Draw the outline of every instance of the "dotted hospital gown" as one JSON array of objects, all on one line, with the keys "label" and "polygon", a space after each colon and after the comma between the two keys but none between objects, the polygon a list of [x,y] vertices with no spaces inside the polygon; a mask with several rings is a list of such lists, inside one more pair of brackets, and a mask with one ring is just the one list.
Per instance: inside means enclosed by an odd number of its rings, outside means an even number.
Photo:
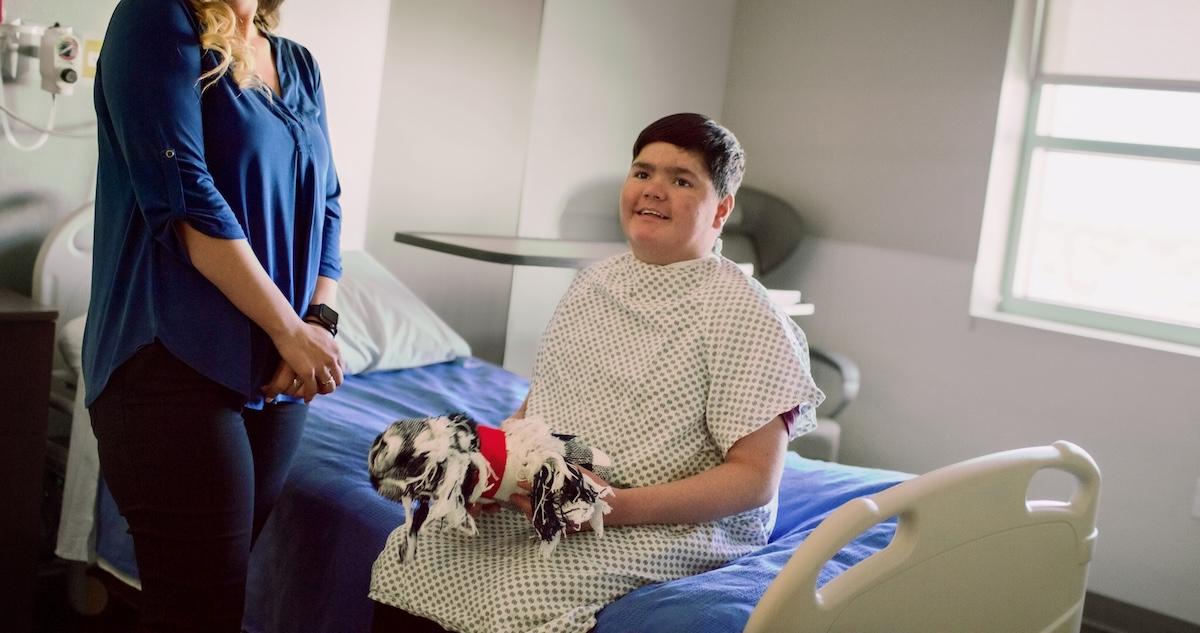
[{"label": "dotted hospital gown", "polygon": [[[793,437],[815,427],[814,410],[823,397],[810,378],[807,345],[802,331],[772,306],[763,288],[729,260],[716,255],[665,266],[646,265],[627,252],[580,272],[560,303],[544,335],[535,365],[527,413],[543,416],[556,431],[579,435],[614,458],[612,484],[618,488],[646,486],[681,479],[717,466],[733,443],[783,413],[796,410]],[[540,557],[528,519],[509,510],[480,518],[478,537],[430,528],[421,534],[415,560],[400,564],[395,531],[374,565],[370,598],[439,622],[445,628],[466,633],[539,632],[585,632],[595,624],[595,614],[611,601],[640,586],[703,572],[764,545],[773,526],[776,503],[706,524],[609,527],[602,538],[591,532],[566,535],[549,558]]]}]

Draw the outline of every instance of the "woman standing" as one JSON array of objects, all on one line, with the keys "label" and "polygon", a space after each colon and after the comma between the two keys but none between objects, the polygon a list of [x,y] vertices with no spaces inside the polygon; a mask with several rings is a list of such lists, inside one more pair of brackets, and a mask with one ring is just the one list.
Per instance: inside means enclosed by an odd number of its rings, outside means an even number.
[{"label": "woman standing", "polygon": [[331,156],[320,75],[311,54],[301,46],[271,33],[282,0],[121,0],[110,21],[95,83],[99,154],[92,293],[84,344],[86,394],[105,479],[132,531],[142,588],[141,631],[240,632],[249,551],[281,488],[303,429],[308,400],[334,391],[343,380],[333,304],[340,271],[340,189]]}]

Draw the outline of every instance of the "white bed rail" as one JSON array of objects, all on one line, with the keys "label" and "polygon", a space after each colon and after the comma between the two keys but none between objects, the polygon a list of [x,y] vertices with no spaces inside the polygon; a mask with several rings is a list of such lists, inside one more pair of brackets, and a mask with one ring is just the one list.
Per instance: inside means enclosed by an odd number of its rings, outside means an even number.
[{"label": "white bed rail", "polygon": [[[1087,571],[1097,535],[1095,524],[1100,481],[1099,470],[1090,456],[1077,445],[1061,440],[1052,445],[1013,450],[976,458],[933,471],[872,496],[855,499],[833,512],[798,549],[766,592],[745,627],[746,633],[812,632],[881,633],[1072,633],[1079,630]],[[818,590],[816,584],[822,565],[863,531],[893,516],[899,518],[895,535],[889,546],[849,569]],[[1069,501],[1026,500],[1030,483],[1035,474],[1048,468],[1073,474],[1078,484]]]}]

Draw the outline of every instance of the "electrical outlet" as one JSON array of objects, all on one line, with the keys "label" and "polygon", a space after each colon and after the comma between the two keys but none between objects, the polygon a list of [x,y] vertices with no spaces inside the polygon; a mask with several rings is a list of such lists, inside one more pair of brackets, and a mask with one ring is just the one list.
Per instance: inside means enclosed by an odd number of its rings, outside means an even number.
[{"label": "electrical outlet", "polygon": [[1192,515],[1195,519],[1200,519],[1200,479],[1197,479],[1197,483],[1193,502]]}]

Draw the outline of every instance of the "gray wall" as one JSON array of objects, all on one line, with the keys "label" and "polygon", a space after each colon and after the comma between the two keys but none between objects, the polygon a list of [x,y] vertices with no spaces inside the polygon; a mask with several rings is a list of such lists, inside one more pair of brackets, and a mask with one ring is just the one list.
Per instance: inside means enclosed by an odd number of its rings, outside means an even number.
[{"label": "gray wall", "polygon": [[862,365],[862,395],[844,414],[844,462],[921,472],[984,453],[1068,438],[1090,451],[1101,467],[1100,539],[1090,577],[1090,590],[1200,623],[1200,521],[1189,516],[1200,465],[1199,359],[968,317],[968,306],[1013,3],[999,0],[845,0],[840,2],[740,0],[724,117],[747,148],[749,184],[778,194],[799,208],[813,236],[768,285],[801,288],[818,312],[799,321],[815,344],[849,353]]},{"label": "gray wall", "polygon": [[396,231],[436,231],[510,236],[516,234],[529,132],[542,10],[542,0],[523,0],[501,3],[484,0],[453,0],[445,2],[393,0],[391,14],[365,248],[393,272],[471,344],[474,354],[497,363],[502,361],[512,268],[469,260],[394,243]]},{"label": "gray wall", "polygon": [[[655,119],[680,111],[706,112],[719,117],[725,89],[736,0],[608,0],[601,2],[558,0],[546,4],[537,67],[537,80],[522,194],[518,234],[524,237],[592,239],[620,238],[617,197],[631,161],[630,150],[639,131]],[[527,267],[514,269],[503,367],[530,377],[541,336],[559,300],[574,276],[573,270]]]},{"label": "gray wall", "polygon": [[[56,223],[93,196],[92,182],[95,170],[96,146],[94,138],[84,139],[51,138],[42,148],[33,152],[18,151],[0,136],[0,285],[29,295],[35,257],[42,241]],[[88,39],[98,39],[102,37],[116,0],[96,0],[85,2],[34,0],[5,0],[5,13],[8,20],[19,18],[28,23],[48,25],[58,22],[75,28],[77,33]],[[36,82],[29,85],[4,86],[7,106],[38,125],[45,124],[51,97]],[[90,79],[79,82],[73,96],[58,98],[56,128],[94,120]],[[22,144],[29,145],[37,138],[13,121],[12,126]],[[30,60],[35,71],[37,60]],[[76,132],[93,132],[95,128]]]},{"label": "gray wall", "polygon": [[394,243],[395,231],[434,231],[511,236],[592,238],[618,236],[617,195],[631,157],[627,154],[638,131],[655,118],[684,109],[720,114],[736,0],[664,0],[647,5],[640,0],[611,0],[607,2],[522,0],[502,3],[479,0],[436,2],[393,0],[365,247],[468,340],[475,354],[528,376],[541,332],[574,271],[488,264]]}]

